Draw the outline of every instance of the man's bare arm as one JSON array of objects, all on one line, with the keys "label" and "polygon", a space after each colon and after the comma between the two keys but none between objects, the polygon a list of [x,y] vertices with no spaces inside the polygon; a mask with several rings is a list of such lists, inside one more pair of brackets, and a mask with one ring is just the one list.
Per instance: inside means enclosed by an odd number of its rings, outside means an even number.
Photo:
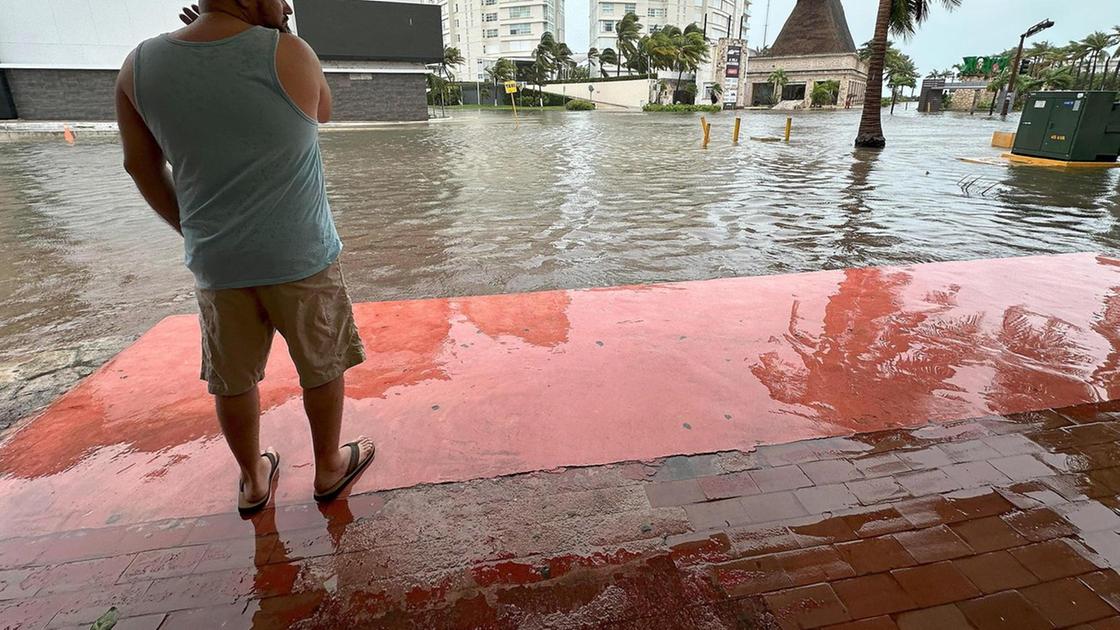
[{"label": "man's bare arm", "polygon": [[132,100],[134,79],[133,74],[133,52],[126,60],[118,77],[115,96],[118,123],[124,154],[124,167],[147,202],[159,216],[181,234],[179,207],[169,167],[161,149],[137,110]]},{"label": "man's bare arm", "polygon": [[277,67],[280,80],[283,88],[297,105],[309,116],[321,123],[330,122],[332,113],[332,95],[316,53],[305,41],[292,34],[282,34],[277,54]]}]

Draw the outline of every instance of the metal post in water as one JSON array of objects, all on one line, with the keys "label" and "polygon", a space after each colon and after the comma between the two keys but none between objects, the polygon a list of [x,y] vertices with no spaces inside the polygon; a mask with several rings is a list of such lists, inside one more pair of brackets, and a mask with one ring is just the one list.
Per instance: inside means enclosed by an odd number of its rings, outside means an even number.
[{"label": "metal post in water", "polygon": [[734,122],[733,133],[733,143],[738,144],[739,140],[741,119],[740,117],[736,117]]},{"label": "metal post in water", "polygon": [[703,138],[703,145],[705,148],[709,144],[710,132],[710,126],[708,122],[707,124],[706,117],[701,116],[700,120],[702,128]]},{"label": "metal post in water", "polygon": [[787,144],[790,140],[791,131],[792,125],[792,117],[787,117],[784,140]]}]

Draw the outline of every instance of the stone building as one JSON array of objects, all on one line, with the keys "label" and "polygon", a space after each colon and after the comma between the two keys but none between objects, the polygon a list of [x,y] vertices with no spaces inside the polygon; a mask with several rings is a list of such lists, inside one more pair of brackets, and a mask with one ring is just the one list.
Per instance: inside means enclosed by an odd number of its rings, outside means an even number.
[{"label": "stone building", "polygon": [[[128,52],[144,39],[182,27],[177,16],[186,0],[35,0],[0,0],[0,118],[19,118],[27,120],[106,121],[115,120],[114,90],[116,75]],[[335,120],[427,120],[427,64],[442,59],[439,6],[356,0],[295,0],[294,28],[319,54],[334,97]]]},{"label": "stone building", "polygon": [[[833,105],[852,107],[862,104],[867,82],[867,64],[860,61],[840,0],[797,0],[795,7],[771,48],[752,58],[745,77],[746,91],[744,102],[752,106],[773,104],[778,101],[788,102],[792,106],[810,107],[813,87],[823,81],[836,81],[840,87]],[[780,98],[776,98],[768,78],[777,69],[784,69],[789,81],[782,90]]]}]

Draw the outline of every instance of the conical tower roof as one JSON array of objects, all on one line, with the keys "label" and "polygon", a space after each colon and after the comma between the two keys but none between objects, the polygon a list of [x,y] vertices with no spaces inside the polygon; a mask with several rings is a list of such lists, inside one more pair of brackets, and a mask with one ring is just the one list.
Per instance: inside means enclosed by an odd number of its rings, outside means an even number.
[{"label": "conical tower roof", "polygon": [[841,0],[797,0],[796,5],[770,49],[769,56],[786,56],[820,54],[851,53],[857,51],[847,23]]}]

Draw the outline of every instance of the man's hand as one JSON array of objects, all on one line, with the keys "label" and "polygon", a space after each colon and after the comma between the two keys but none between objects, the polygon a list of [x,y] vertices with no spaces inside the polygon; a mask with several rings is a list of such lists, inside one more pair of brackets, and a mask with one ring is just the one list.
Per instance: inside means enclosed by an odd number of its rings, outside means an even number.
[{"label": "man's hand", "polygon": [[198,5],[192,5],[189,7],[184,7],[179,17],[184,24],[189,25],[198,19],[200,12]]}]

